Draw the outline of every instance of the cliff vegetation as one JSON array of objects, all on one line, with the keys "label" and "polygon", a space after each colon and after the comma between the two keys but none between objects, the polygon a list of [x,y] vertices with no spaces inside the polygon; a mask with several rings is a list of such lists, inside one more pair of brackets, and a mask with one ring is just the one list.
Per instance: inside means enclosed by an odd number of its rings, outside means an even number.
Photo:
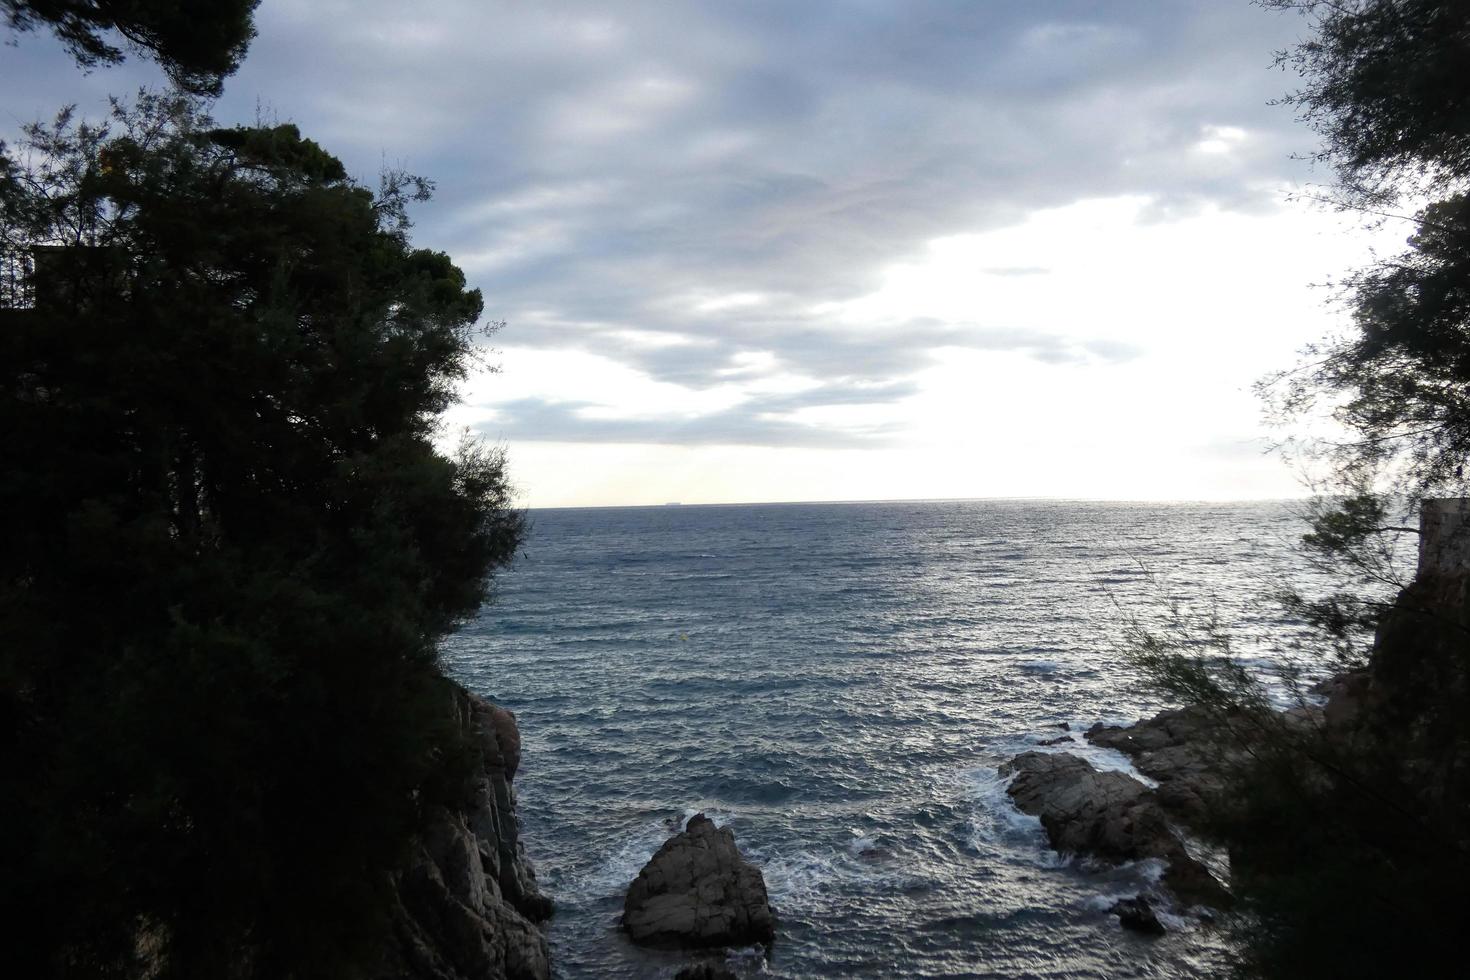
[{"label": "cliff vegetation", "polygon": [[[474,356],[483,303],[448,256],[410,243],[408,208],[431,192],[428,181],[393,171],[369,188],[292,125],[216,126],[193,94],[174,92],[115,102],[111,119],[86,123],[67,110],[0,153],[0,424],[6,462],[0,478],[0,855],[9,970],[13,976],[312,977],[376,975],[402,931],[400,876],[445,814],[484,811],[485,751],[479,731],[456,712],[437,665],[437,641],[482,603],[492,572],[512,556],[521,532],[500,452],[469,440],[448,456],[436,449],[436,423]],[[12,25],[53,27],[86,64],[121,57],[100,31],[115,29],[196,91],[215,91],[245,52],[254,2],[214,5],[202,23],[195,5],[5,3]]]}]

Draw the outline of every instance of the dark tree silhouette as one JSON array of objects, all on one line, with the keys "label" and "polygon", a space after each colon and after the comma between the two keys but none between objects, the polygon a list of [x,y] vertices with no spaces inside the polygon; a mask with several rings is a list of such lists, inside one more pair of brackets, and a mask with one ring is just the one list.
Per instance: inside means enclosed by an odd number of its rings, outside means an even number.
[{"label": "dark tree silhouette", "polygon": [[[1317,601],[1287,593],[1287,608],[1322,629],[1319,652],[1329,663],[1366,669],[1347,685],[1358,692],[1346,720],[1318,727],[1289,724],[1275,712],[1257,673],[1231,658],[1228,637],[1216,632],[1141,633],[1134,638],[1133,658],[1165,691],[1225,715],[1256,720],[1258,731],[1210,830],[1230,848],[1232,879],[1243,909],[1233,920],[1241,974],[1257,978],[1447,976],[1459,971],[1460,897],[1470,860],[1470,575],[1433,572],[1398,590],[1402,561],[1392,545],[1425,497],[1466,495],[1464,467],[1470,455],[1470,99],[1470,4],[1427,0],[1261,0],[1264,6],[1303,12],[1313,34],[1280,59],[1303,73],[1303,88],[1285,98],[1323,138],[1318,159],[1332,166],[1338,179],[1329,199],[1374,221],[1407,221],[1407,249],[1349,275],[1340,294],[1353,322],[1344,336],[1312,348],[1303,366],[1262,385],[1287,418],[1324,403],[1349,432],[1346,440],[1321,447],[1332,477],[1304,543],[1322,567],[1342,572],[1342,592]],[[1368,657],[1357,641],[1374,638]]]},{"label": "dark tree silhouette", "polygon": [[7,870],[0,917],[19,937],[6,952],[14,976],[132,976],[304,977],[350,975],[373,959],[389,874],[425,808],[452,799],[461,787],[437,663],[437,640],[482,602],[490,573],[513,554],[521,530],[497,451],[468,443],[452,458],[435,451],[434,426],[473,354],[482,299],[446,255],[410,246],[406,207],[430,191],[425,181],[390,173],[375,193],[350,181],[339,162],[290,126],[217,129],[184,98],[145,96],[102,127],[61,119],[29,130],[27,145],[0,165],[0,247],[8,261],[0,294],[0,432],[6,463],[0,474],[0,865]]},{"label": "dark tree silhouette", "polygon": [[259,0],[0,0],[0,6],[12,28],[22,32],[48,26],[66,45],[78,62],[85,67],[121,62],[123,55],[118,38],[156,58],[176,84],[196,94],[219,94],[224,79],[236,70],[255,34],[252,17]]},{"label": "dark tree silhouette", "polygon": [[[1306,84],[1285,99],[1323,137],[1319,158],[1333,167],[1339,179],[1332,199],[1379,220],[1409,220],[1407,250],[1356,272],[1343,281],[1343,297],[1356,329],[1341,340],[1312,349],[1302,368],[1274,380],[1266,387],[1288,415],[1327,400],[1354,437],[1328,451],[1342,488],[1364,492],[1385,479],[1412,502],[1423,496],[1457,494],[1464,490],[1463,466],[1470,457],[1470,197],[1470,57],[1470,5],[1439,0],[1336,0],[1332,3],[1265,0],[1270,7],[1303,9],[1313,19],[1314,36],[1280,58],[1303,73]],[[1396,213],[1406,200],[1418,206],[1411,214]]]}]

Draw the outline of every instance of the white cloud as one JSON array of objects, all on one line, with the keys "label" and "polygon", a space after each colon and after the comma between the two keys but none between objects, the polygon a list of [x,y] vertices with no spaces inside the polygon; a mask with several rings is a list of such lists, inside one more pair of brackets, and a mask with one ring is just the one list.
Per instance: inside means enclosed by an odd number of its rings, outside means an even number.
[{"label": "white cloud", "polygon": [[[409,18],[390,0],[273,0],[260,8],[260,35],[217,112],[225,122],[250,121],[262,102],[337,153],[369,184],[386,162],[436,178],[438,198],[416,212],[415,241],[453,254],[504,329],[503,373],[473,379],[452,421],[507,435],[526,500],[539,504],[1017,494],[1221,497],[1293,491],[1290,475],[1247,451],[1260,433],[1249,385],[1331,324],[1310,284],[1352,265],[1370,241],[1332,216],[1282,205],[1284,190],[1310,175],[1295,155],[1313,146],[1287,110],[1268,105],[1292,80],[1269,70],[1272,52],[1295,39],[1297,20],[1218,0],[1142,3],[955,4],[949,2],[734,4],[706,0],[494,5],[448,0]],[[0,62],[0,109],[14,122],[71,101],[96,114],[106,90],[127,91],[158,74],[144,62],[82,76],[45,37],[28,36]]]}]

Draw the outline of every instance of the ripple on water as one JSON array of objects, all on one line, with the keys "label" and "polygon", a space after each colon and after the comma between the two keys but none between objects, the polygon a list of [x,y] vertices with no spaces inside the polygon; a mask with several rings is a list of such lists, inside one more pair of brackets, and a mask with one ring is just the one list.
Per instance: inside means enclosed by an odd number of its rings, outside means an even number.
[{"label": "ripple on water", "polygon": [[445,662],[467,684],[518,712],[525,742],[517,788],[528,847],[560,909],[548,927],[558,976],[569,979],[669,977],[688,957],[635,949],[616,927],[626,886],[670,833],[700,809],[733,829],[743,850],[762,867],[781,921],[773,957],[736,955],[741,973],[777,977],[1159,977],[1210,974],[1219,963],[1207,933],[1185,931],[1150,945],[1122,932],[1106,908],[1148,884],[1157,867],[1096,868],[1051,853],[1038,821],[1014,809],[994,766],[1024,749],[1075,752],[1098,768],[1133,772],[1128,759],[1071,733],[1062,745],[1038,748],[1037,741],[1099,720],[1128,721],[1159,708],[1110,649],[1122,610],[1157,617],[1166,589],[1243,626],[1239,652],[1273,662],[1301,629],[1258,604],[1252,590],[1305,571],[1285,547],[1283,505],[1119,505],[992,501],[875,505],[795,505],[539,511],[522,559],[499,580],[499,600],[446,645]]}]

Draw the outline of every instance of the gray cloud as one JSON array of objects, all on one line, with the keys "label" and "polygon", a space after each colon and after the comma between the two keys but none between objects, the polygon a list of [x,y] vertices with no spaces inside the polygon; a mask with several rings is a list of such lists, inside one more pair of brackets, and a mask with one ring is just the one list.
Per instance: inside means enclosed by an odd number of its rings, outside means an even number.
[{"label": "gray cloud", "polygon": [[[386,160],[435,177],[440,193],[418,213],[418,240],[452,253],[486,294],[489,314],[510,324],[497,340],[505,346],[575,348],[622,360],[663,380],[702,388],[726,381],[742,354],[769,353],[779,368],[820,378],[871,404],[883,404],[946,347],[1021,352],[1048,363],[1112,362],[1138,353],[1121,342],[1069,340],[1065,323],[1044,334],[993,324],[920,321],[847,332],[809,314],[819,303],[848,300],[872,290],[883,265],[917,252],[931,237],[1000,227],[1037,209],[1102,195],[1150,194],[1156,219],[1211,205],[1252,212],[1278,206],[1266,187],[1305,172],[1290,158],[1307,140],[1285,110],[1267,106],[1292,80],[1268,69],[1272,50],[1292,42],[1297,22],[1241,3],[1065,0],[1020,4],[929,2],[663,2],[508,4],[447,0],[425,9],[386,0],[264,0],[256,44],[217,112],[225,119],[251,119],[260,103],[295,121],[370,179]],[[82,77],[43,35],[27,35],[0,67],[0,109],[11,122],[72,100],[95,107],[102,94],[158,77],[145,63]],[[852,435],[797,427],[754,402],[717,417],[660,423],[666,440],[831,445]],[[590,422],[572,404],[524,402],[502,408],[519,438],[654,438],[655,424]],[[1225,159],[1189,152],[1208,126],[1243,127],[1253,138]],[[690,313],[688,297],[762,293],[764,304]],[[628,330],[665,335],[679,343],[644,347],[622,339]],[[999,266],[978,275],[1043,275],[1045,269]]]},{"label": "gray cloud", "polygon": [[655,377],[697,388],[729,381],[732,373],[741,369],[741,355],[771,355],[777,368],[803,372],[838,383],[861,382],[874,387],[863,388],[866,402],[877,404],[888,401],[881,393],[900,389],[896,384],[883,385],[932,365],[946,348],[1020,353],[1050,364],[1102,364],[1126,362],[1142,352],[1121,341],[1075,340],[1064,335],[1025,329],[950,323],[924,318],[854,330],[836,329],[815,318],[747,317],[739,321],[738,329],[729,329],[724,318],[715,318],[713,323],[676,325],[652,315],[639,322],[683,343],[647,347],[617,339],[602,320],[589,322],[537,320],[523,324],[521,343],[554,348],[593,350],[633,365]]},{"label": "gray cloud", "polygon": [[[874,447],[892,444],[901,430],[897,425],[883,424],[836,429],[813,425],[790,418],[789,414],[806,407],[871,403],[868,393],[856,388],[844,391],[754,398],[734,408],[699,415],[662,417],[655,419],[605,418],[581,413],[600,407],[590,402],[519,399],[495,404],[496,418],[477,427],[493,439],[563,442],[692,445],[752,445],[813,448],[832,447]],[[916,389],[899,381],[872,393],[878,400],[913,393]]]}]

